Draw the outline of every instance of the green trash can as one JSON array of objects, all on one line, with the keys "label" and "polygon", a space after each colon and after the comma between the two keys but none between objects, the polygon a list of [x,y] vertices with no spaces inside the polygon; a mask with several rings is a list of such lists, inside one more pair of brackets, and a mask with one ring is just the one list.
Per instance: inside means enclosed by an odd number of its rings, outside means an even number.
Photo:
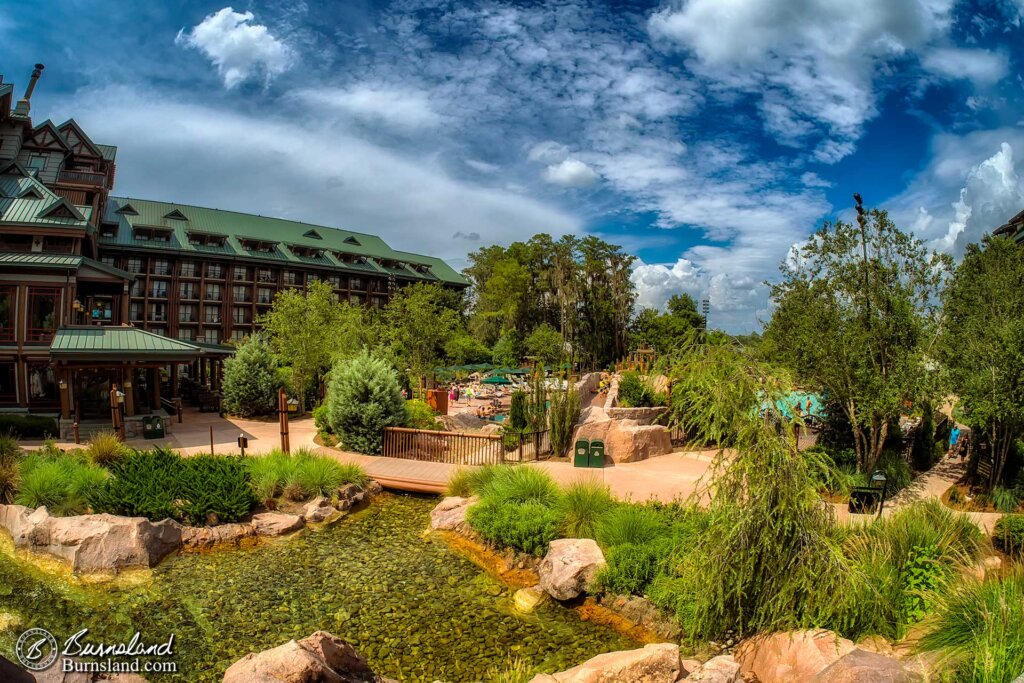
[{"label": "green trash can", "polygon": [[143,417],[143,436],[147,439],[154,439],[163,438],[165,435],[164,427],[162,418],[158,416]]},{"label": "green trash can", "polygon": [[603,468],[605,461],[605,445],[602,440],[596,439],[590,442],[589,461],[589,468]]},{"label": "green trash can", "polygon": [[574,458],[574,467],[583,468],[589,467],[589,463],[591,444],[589,440],[581,439],[575,443]]}]

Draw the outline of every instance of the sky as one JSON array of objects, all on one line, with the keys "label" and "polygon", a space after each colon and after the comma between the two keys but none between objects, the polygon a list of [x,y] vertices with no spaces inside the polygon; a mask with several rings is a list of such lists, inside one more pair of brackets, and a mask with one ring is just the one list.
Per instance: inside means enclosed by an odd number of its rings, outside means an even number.
[{"label": "sky", "polygon": [[95,142],[118,145],[116,194],[244,211],[379,234],[394,248],[441,256],[460,269],[480,246],[526,239],[538,232],[600,236],[636,255],[638,306],[660,307],[676,292],[710,300],[710,325],[738,333],[756,330],[771,316],[766,283],[778,277],[778,263],[826,220],[850,219],[855,191],[933,247],[955,255],[1024,207],[1024,0],[699,0],[605,3],[564,0],[530,3],[414,0],[269,2],[89,0],[0,0],[0,73],[21,92],[36,61],[47,65],[32,101],[33,120],[77,118]]}]

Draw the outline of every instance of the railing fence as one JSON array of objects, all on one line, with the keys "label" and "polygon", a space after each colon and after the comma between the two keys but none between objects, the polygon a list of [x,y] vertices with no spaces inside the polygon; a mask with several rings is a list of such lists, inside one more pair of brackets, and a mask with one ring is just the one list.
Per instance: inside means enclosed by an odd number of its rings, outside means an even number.
[{"label": "railing fence", "polygon": [[533,461],[551,457],[550,430],[523,433],[507,432],[500,434],[477,434],[461,432],[449,432],[392,427],[388,427],[383,430],[382,456],[389,457],[461,465],[476,465],[514,463]]}]

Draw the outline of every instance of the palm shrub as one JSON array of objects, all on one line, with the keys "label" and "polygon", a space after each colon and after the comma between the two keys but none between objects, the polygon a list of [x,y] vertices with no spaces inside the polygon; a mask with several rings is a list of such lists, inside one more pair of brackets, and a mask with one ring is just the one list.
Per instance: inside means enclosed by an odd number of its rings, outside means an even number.
[{"label": "palm shrub", "polygon": [[277,394],[281,384],[277,359],[264,335],[259,333],[250,336],[225,363],[222,384],[223,405],[227,412],[244,417],[267,414],[273,411],[277,404]]},{"label": "palm shrub", "polygon": [[96,465],[105,466],[121,458],[128,449],[120,439],[117,433],[110,431],[102,431],[93,435],[85,449],[86,457]]},{"label": "palm shrub", "polygon": [[9,504],[13,502],[18,488],[20,479],[19,464],[24,454],[16,438],[12,434],[0,435],[0,503]]},{"label": "palm shrub", "polygon": [[569,387],[565,390],[557,390],[551,393],[549,416],[550,424],[550,441],[555,457],[563,456],[569,451],[572,445],[572,438],[575,426],[579,418],[581,409],[581,398],[579,392],[573,387]]},{"label": "palm shrub", "polygon": [[1024,669],[1024,570],[1017,568],[1008,575],[1000,578],[989,576],[983,581],[966,577],[954,583],[936,597],[936,612],[928,622],[929,629],[920,641],[920,648],[925,651],[937,651],[943,653],[946,666],[956,681],[966,683],[1004,683],[1015,679]]},{"label": "palm shrub", "polygon": [[406,418],[406,410],[400,387],[397,373],[386,361],[369,353],[365,348],[357,357],[338,362],[332,371],[327,394],[328,422],[344,447],[363,453],[379,453],[382,445],[382,430],[386,427],[403,425]]},{"label": "palm shrub", "polygon": [[604,483],[584,479],[573,482],[565,488],[559,501],[558,508],[562,518],[562,531],[567,537],[582,538],[595,538],[599,519],[616,504],[609,488]]},{"label": "palm shrub", "polygon": [[1009,555],[1017,557],[1024,557],[1024,514],[1006,514],[997,521],[994,527],[993,542],[996,547]]}]

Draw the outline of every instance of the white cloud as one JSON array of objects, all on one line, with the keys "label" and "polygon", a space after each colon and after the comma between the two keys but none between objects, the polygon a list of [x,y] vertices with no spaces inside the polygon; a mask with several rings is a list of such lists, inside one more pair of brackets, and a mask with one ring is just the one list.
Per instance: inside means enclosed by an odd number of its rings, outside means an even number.
[{"label": "white cloud", "polygon": [[542,175],[547,182],[567,187],[585,187],[591,185],[597,181],[599,176],[591,167],[577,159],[569,158],[559,163],[550,165],[544,170]]},{"label": "white cloud", "polygon": [[490,174],[494,174],[500,170],[500,166],[479,160],[475,159],[468,159],[463,159],[464,163],[471,168],[481,173]]},{"label": "white cloud", "polygon": [[548,140],[533,145],[528,152],[528,160],[545,164],[553,164],[560,163],[568,157],[569,153],[569,149],[563,144]]},{"label": "white cloud", "polygon": [[804,172],[800,178],[801,182],[804,186],[814,188],[826,188],[831,187],[835,184],[822,178],[813,172]]},{"label": "white cloud", "polygon": [[707,295],[708,279],[689,259],[680,258],[673,264],[647,264],[640,261],[631,274],[631,279],[636,287],[638,308],[650,307],[662,310],[670,297],[679,294],[686,293],[699,300]]},{"label": "white cloud", "polygon": [[391,127],[408,130],[435,127],[444,120],[433,108],[427,94],[422,91],[404,87],[394,87],[378,84],[363,83],[344,89],[319,88],[296,91],[295,95],[304,102],[331,111],[338,111],[369,122],[378,122]]},{"label": "white cloud", "polygon": [[1005,54],[982,49],[938,48],[927,53],[923,59],[923,65],[928,71],[949,79],[968,79],[980,85],[992,85],[1005,77],[1009,69],[1009,60]]},{"label": "white cloud", "polygon": [[265,25],[254,23],[255,18],[252,12],[237,13],[230,6],[209,15],[187,33],[182,29],[177,35],[175,43],[199,50],[216,66],[225,86],[230,89],[261,74],[266,82],[287,70],[292,62],[292,52],[287,45],[273,36]]}]

